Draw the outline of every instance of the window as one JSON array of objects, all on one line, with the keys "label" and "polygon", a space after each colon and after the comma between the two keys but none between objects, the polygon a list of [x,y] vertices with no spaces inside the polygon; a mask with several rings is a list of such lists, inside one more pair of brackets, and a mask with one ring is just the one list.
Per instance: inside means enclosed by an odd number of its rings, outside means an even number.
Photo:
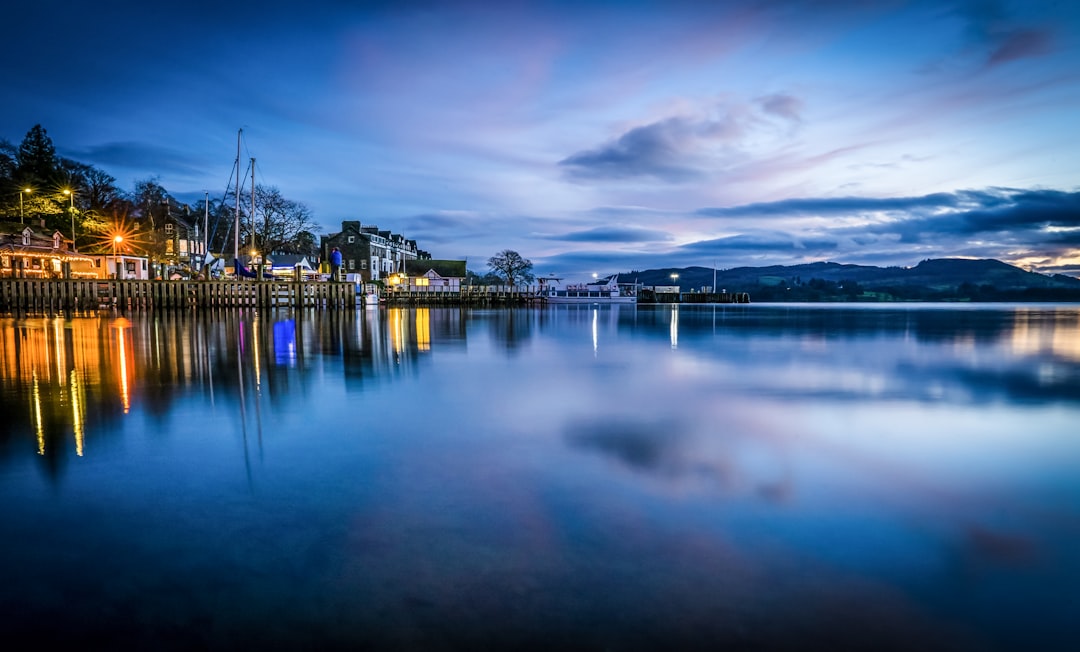
[{"label": "window", "polygon": [[355,263],[354,259],[348,259],[348,269],[352,270],[355,269]]},{"label": "window", "polygon": [[22,244],[26,246],[30,245],[30,237],[29,232],[24,232],[22,238]]},{"label": "window", "polygon": [[355,241],[355,236],[351,235],[350,234],[347,238],[347,242],[350,244],[354,243]]},{"label": "window", "polygon": [[365,259],[366,260],[361,260],[361,268],[362,270],[366,270],[367,268],[367,262],[369,262]]},{"label": "window", "polygon": [[164,229],[166,234],[172,234],[174,230],[174,224],[170,223],[166,223]]},{"label": "window", "polygon": [[59,248],[60,244],[61,237],[60,237],[59,233],[55,233],[53,237],[53,248]]}]

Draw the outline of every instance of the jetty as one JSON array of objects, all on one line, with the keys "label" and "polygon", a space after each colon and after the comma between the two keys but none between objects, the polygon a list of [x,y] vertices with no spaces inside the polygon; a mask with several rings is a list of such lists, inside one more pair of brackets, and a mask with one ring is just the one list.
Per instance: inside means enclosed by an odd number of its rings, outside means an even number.
[{"label": "jetty", "polygon": [[18,278],[0,280],[0,312],[32,312],[87,311],[105,309],[135,310],[158,308],[285,308],[355,309],[357,305],[356,284],[349,282],[317,282],[262,280],[144,280],[92,279],[49,279]]}]

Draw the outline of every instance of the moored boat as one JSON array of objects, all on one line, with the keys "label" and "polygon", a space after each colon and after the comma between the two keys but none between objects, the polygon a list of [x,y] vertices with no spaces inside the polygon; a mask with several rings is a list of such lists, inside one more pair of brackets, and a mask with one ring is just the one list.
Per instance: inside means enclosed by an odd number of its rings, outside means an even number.
[{"label": "moored boat", "polygon": [[597,280],[590,283],[559,286],[560,279],[553,276],[541,278],[540,299],[546,303],[569,304],[593,303],[600,304],[637,304],[637,289],[635,284],[619,284],[617,274],[601,280]]}]

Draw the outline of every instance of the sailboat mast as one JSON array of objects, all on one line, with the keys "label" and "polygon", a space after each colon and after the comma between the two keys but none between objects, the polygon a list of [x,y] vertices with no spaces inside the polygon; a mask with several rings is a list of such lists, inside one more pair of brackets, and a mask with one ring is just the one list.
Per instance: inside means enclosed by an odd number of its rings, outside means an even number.
[{"label": "sailboat mast", "polygon": [[[235,207],[234,222],[234,268],[239,266],[239,223],[240,181],[241,175],[239,165],[242,128],[238,132],[237,145],[236,170]],[[236,275],[239,276],[239,271],[237,267],[235,271]]]},{"label": "sailboat mast", "polygon": [[255,219],[255,157],[250,158],[251,164],[251,226],[251,248],[253,253],[256,249],[256,245],[255,230],[256,226]]},{"label": "sailboat mast", "polygon": [[204,201],[204,212],[203,245],[202,249],[203,259],[203,266],[205,269],[209,262],[208,235],[208,191],[204,191],[205,196]]}]

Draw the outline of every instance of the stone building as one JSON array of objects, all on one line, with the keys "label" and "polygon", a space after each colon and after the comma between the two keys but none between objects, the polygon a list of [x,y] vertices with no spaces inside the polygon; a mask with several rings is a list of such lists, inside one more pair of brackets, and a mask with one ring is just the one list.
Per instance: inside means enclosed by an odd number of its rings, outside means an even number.
[{"label": "stone building", "polygon": [[363,282],[386,280],[391,274],[404,272],[406,260],[430,259],[430,254],[417,248],[416,240],[410,240],[399,234],[395,234],[388,230],[379,230],[377,226],[363,226],[360,221],[343,221],[340,232],[321,237],[320,245],[321,261],[328,261],[332,248],[337,247],[342,253],[342,273],[359,274]]}]

